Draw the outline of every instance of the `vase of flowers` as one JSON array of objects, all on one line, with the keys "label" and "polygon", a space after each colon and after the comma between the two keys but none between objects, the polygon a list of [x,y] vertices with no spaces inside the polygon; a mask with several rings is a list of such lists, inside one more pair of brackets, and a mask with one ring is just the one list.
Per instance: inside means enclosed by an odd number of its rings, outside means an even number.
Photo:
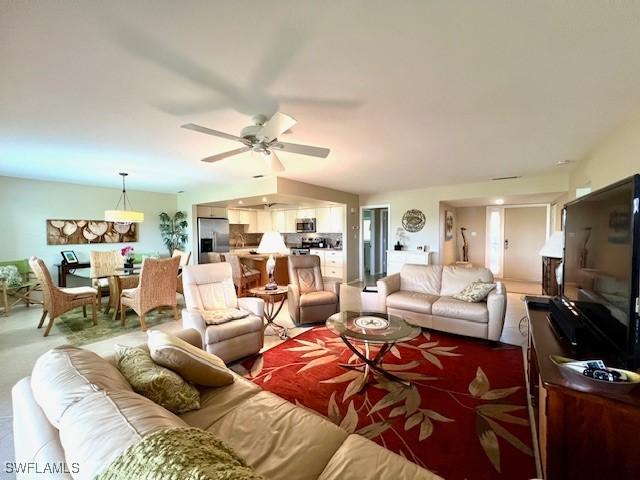
[{"label": "vase of flowers", "polygon": [[408,240],[408,236],[403,227],[398,227],[396,230],[396,238],[397,242],[394,246],[394,250],[399,251],[403,249],[404,245],[404,243]]},{"label": "vase of flowers", "polygon": [[131,246],[126,246],[122,248],[121,248],[120,252],[121,254],[124,258],[124,266],[127,268],[132,268],[134,259],[133,254],[134,248]]}]

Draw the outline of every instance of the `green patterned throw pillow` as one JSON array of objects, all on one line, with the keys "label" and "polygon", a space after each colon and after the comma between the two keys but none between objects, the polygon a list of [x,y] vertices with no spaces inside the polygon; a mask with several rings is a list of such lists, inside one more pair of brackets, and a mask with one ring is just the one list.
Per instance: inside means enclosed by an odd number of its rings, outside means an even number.
[{"label": "green patterned throw pillow", "polygon": [[5,266],[0,266],[0,279],[4,279],[8,287],[13,288],[19,287],[23,283],[23,279],[17,267],[13,265],[7,265]]},{"label": "green patterned throw pillow", "polygon": [[96,480],[162,479],[169,480],[266,480],[240,457],[226,444],[211,433],[197,428],[172,428],[158,431],[130,446],[122,453],[101,473],[97,476]]},{"label": "green patterned throw pillow", "polygon": [[473,303],[477,303],[485,300],[489,293],[496,287],[496,283],[487,283],[479,281],[475,281],[466,287],[460,292],[452,297],[466,302]]},{"label": "green patterned throw pillow", "polygon": [[140,348],[121,345],[116,345],[116,356],[118,368],[131,385],[134,391],[148,398],[159,405],[176,414],[182,413],[200,408],[200,396],[198,390],[175,372],[156,364],[148,352]]}]

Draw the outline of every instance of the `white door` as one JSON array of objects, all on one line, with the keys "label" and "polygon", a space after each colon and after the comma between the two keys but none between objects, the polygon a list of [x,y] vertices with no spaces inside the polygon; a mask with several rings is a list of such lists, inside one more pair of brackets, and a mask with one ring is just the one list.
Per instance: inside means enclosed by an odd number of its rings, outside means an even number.
[{"label": "white door", "polygon": [[543,205],[534,207],[504,208],[504,244],[503,263],[504,273],[503,278],[535,282],[541,282],[542,270],[542,260],[538,253],[545,243],[547,228],[547,208]]}]

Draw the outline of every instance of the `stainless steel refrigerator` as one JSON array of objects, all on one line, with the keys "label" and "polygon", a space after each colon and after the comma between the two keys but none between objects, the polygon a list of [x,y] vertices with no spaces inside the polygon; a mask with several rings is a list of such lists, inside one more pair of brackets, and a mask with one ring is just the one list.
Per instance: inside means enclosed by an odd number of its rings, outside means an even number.
[{"label": "stainless steel refrigerator", "polygon": [[222,218],[198,218],[198,263],[211,263],[208,253],[222,253],[229,252],[229,220]]}]

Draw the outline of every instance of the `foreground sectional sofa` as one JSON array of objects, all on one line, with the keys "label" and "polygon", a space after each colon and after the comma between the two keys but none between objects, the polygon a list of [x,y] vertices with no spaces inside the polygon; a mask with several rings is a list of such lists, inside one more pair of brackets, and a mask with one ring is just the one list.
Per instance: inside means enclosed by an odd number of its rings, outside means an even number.
[{"label": "foreground sectional sofa", "polygon": [[[17,478],[89,479],[100,473],[128,446],[163,428],[192,426],[207,430],[225,442],[267,479],[308,480],[404,479],[431,480],[441,478],[359,435],[349,434],[323,417],[263,390],[239,375],[229,386],[201,390],[201,409],[177,416],[135,392],[96,355],[92,361],[82,360],[83,364],[37,365],[31,377],[24,378],[13,387],[14,433],[16,462],[31,463],[41,470],[47,465],[60,465],[65,461],[70,472],[44,475],[33,469],[30,474],[21,474]],[[197,330],[183,330],[178,336],[199,348],[202,340]],[[45,411],[41,407],[43,395],[47,400]],[[108,357],[107,361],[115,365],[114,357]]]}]

